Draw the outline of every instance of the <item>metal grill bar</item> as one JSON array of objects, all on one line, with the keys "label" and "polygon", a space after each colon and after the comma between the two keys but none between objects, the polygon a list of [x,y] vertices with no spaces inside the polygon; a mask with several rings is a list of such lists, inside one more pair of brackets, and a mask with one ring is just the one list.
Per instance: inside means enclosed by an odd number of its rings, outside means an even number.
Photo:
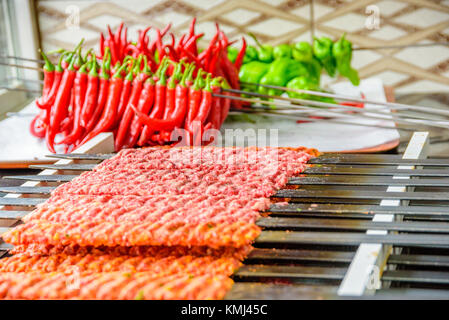
[{"label": "metal grill bar", "polygon": [[284,198],[322,198],[345,199],[354,199],[399,200],[422,200],[445,201],[449,201],[449,192],[389,192],[379,191],[339,190],[327,190],[323,191],[317,190],[300,190],[302,189],[294,190],[279,190],[273,197]]},{"label": "metal grill bar", "polygon": [[79,160],[99,160],[97,161],[106,160],[112,158],[115,154],[111,153],[107,154],[89,154],[75,153],[71,153],[69,154],[54,154],[46,155],[46,157],[62,159]]},{"label": "metal grill bar", "polygon": [[425,271],[403,270],[388,270],[384,272],[382,279],[386,281],[391,281],[420,283],[439,284],[449,284],[449,272]]},{"label": "metal grill bar", "polygon": [[313,250],[306,250],[284,249],[272,249],[254,248],[251,252],[245,261],[258,260],[262,260],[285,261],[291,263],[296,262],[311,261],[315,261],[335,263],[350,263],[355,253],[351,252],[323,251]]},{"label": "metal grill bar", "polygon": [[309,161],[310,164],[334,164],[357,165],[399,165],[422,166],[426,166],[449,167],[449,161],[446,159],[403,159],[399,157],[390,155],[340,155],[331,156],[326,154],[319,157],[314,158]]},{"label": "metal grill bar", "polygon": [[4,210],[0,211],[0,219],[20,219],[22,218],[30,212],[28,211],[13,211]]},{"label": "metal grill bar", "polygon": [[321,245],[344,246],[357,246],[363,243],[389,244],[399,246],[431,246],[445,248],[449,248],[449,236],[444,235],[412,234],[393,234],[379,235],[359,233],[325,232],[306,232],[284,231],[263,231],[256,240],[256,244],[281,244],[304,245]]},{"label": "metal grill bar", "polygon": [[441,206],[387,206],[365,205],[349,205],[327,204],[318,204],[314,203],[310,204],[296,203],[285,205],[281,205],[275,204],[271,206],[269,211],[273,213],[280,214],[280,213],[300,215],[304,213],[314,213],[343,214],[388,214],[411,215],[421,215],[444,216],[449,215],[449,207]]},{"label": "metal grill bar", "polygon": [[6,176],[2,177],[5,179],[22,180],[30,181],[49,182],[68,182],[72,180],[77,177],[79,176],[77,175],[58,175],[54,174],[56,175],[33,175],[11,176]]},{"label": "metal grill bar", "polygon": [[394,179],[387,177],[381,177],[371,176],[367,177],[351,176],[308,176],[304,177],[297,177],[289,179],[288,185],[336,185],[359,186],[406,186],[429,187],[449,187],[449,179]]},{"label": "metal grill bar", "polygon": [[1,197],[0,200],[0,205],[3,206],[19,206],[32,207],[37,205],[46,201],[46,199],[38,198],[15,198]]},{"label": "metal grill bar", "polygon": [[93,170],[96,165],[97,164],[66,164],[60,165],[57,164],[53,165],[30,165],[29,167],[33,169],[39,169],[46,170],[44,169],[55,170],[62,170],[83,171],[88,171]]},{"label": "metal grill bar", "polygon": [[295,266],[257,265],[252,265],[248,266],[244,265],[238,271],[234,273],[234,278],[272,278],[303,279],[337,280],[341,280],[345,274],[346,268],[341,268],[313,267]]},{"label": "metal grill bar", "polygon": [[49,194],[56,188],[54,187],[0,187],[0,192],[6,193],[27,194]]},{"label": "metal grill bar", "polygon": [[306,169],[302,174],[323,175],[363,175],[372,176],[370,175],[379,176],[392,176],[435,177],[449,177],[449,170],[425,169],[418,169],[414,170],[402,169],[380,168],[370,168],[348,167],[326,166],[320,167],[311,167]]},{"label": "metal grill bar", "polygon": [[402,231],[410,232],[433,233],[449,233],[449,223],[421,222],[383,222],[352,220],[319,219],[291,218],[275,218],[263,218],[258,220],[257,223],[260,227],[268,228],[297,229],[318,229],[327,230],[331,229],[338,230],[379,230]]}]

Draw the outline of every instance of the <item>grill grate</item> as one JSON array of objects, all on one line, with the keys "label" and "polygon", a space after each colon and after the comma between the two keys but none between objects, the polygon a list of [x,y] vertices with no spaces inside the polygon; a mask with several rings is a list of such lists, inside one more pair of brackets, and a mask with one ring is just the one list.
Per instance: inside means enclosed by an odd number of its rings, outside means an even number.
[{"label": "grill grate", "polygon": [[[449,159],[405,159],[390,155],[347,155],[329,154],[311,160],[314,165],[305,174],[290,180],[289,189],[281,190],[273,197],[273,201],[289,200],[287,205],[275,203],[271,206],[269,217],[260,218],[257,223],[264,230],[254,244],[255,248],[244,262],[244,266],[234,274],[235,285],[227,295],[227,299],[300,299],[347,298],[348,294],[343,291],[344,284],[353,281],[351,268],[359,259],[361,248],[365,245],[378,247],[384,255],[379,255],[380,260],[372,263],[373,270],[378,269],[381,286],[375,290],[371,288],[372,282],[364,283],[362,296],[385,298],[449,298],[449,167]],[[104,146],[86,148],[83,154],[54,155],[62,159],[56,165],[32,166],[45,171],[35,176],[13,177],[27,181],[23,186],[0,188],[0,192],[10,193],[4,198],[0,198],[0,222],[9,221],[9,225],[3,226],[0,232],[15,224],[37,204],[44,201],[53,188],[87,170],[92,170],[96,163],[111,157],[110,136],[104,136],[97,145]],[[6,254],[11,247],[3,242],[0,246],[0,257]],[[365,278],[376,281],[376,274],[372,272]],[[369,270],[356,270],[360,276]],[[391,216],[391,221],[377,218]]]}]

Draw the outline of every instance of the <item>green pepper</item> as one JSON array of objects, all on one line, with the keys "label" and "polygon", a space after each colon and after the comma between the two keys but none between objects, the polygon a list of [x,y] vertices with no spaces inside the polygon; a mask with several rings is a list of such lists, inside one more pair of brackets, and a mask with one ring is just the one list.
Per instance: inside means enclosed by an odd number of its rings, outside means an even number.
[{"label": "green pepper", "polygon": [[233,47],[229,46],[227,49],[227,55],[229,59],[232,63],[234,63],[237,57],[239,50]]},{"label": "green pepper", "polygon": [[331,39],[326,37],[322,37],[319,39],[315,38],[313,45],[313,51],[314,55],[320,62],[331,77],[335,77],[336,67],[336,62],[333,56],[332,51],[333,43]]},{"label": "green pepper", "polygon": [[239,72],[239,78],[241,82],[258,83],[261,78],[267,73],[269,68],[270,68],[270,64],[258,61],[252,61],[252,62],[242,65],[242,66]]},{"label": "green pepper", "polygon": [[293,47],[292,54],[294,59],[303,62],[310,62],[313,58],[313,49],[310,43],[304,41],[296,43]]},{"label": "green pepper", "polygon": [[253,46],[248,45],[246,49],[244,58],[243,63],[245,64],[258,59],[258,54],[257,49]]},{"label": "green pepper", "polygon": [[255,41],[258,46],[257,52],[258,56],[258,60],[262,62],[268,62],[268,63],[273,61],[273,46],[269,45],[262,45],[255,36],[254,34],[250,33],[248,33]]},{"label": "green pepper", "polygon": [[[317,84],[313,83],[309,77],[305,76],[300,76],[294,78],[287,83],[286,87],[293,89],[305,90],[322,91]],[[290,98],[303,99],[318,101],[329,103],[333,103],[336,104],[335,100],[331,98],[323,97],[301,93],[289,91],[286,92]]]},{"label": "green pepper", "polygon": [[[271,63],[267,73],[261,78],[259,83],[263,84],[281,86],[285,86],[291,79],[299,76],[304,75],[308,76],[309,72],[306,66],[300,62],[290,58],[282,58],[278,59]],[[273,89],[269,89],[265,87],[260,86],[258,90],[261,94],[279,95],[282,94],[282,90]]]},{"label": "green pepper", "polygon": [[291,58],[292,56],[292,49],[290,45],[286,44],[282,44],[275,46],[273,49],[273,55],[274,59],[285,58]]},{"label": "green pepper", "polygon": [[257,51],[258,51],[258,57],[259,61],[264,62],[269,62],[273,61],[273,47],[269,45],[264,45],[260,47],[259,47]]},{"label": "green pepper", "polygon": [[314,57],[308,62],[304,62],[304,64],[307,68],[309,71],[310,78],[312,82],[316,83],[318,86],[320,83],[320,79],[321,75],[322,67],[321,63]]},{"label": "green pepper", "polygon": [[345,33],[337,42],[333,44],[332,53],[336,61],[337,70],[342,76],[346,77],[350,80],[353,85],[358,85],[360,81],[357,71],[351,67],[352,53],[352,43],[345,38]]},{"label": "green pepper", "polygon": [[[241,66],[239,73],[239,80],[242,82],[253,83],[258,84],[261,78],[267,73],[269,68],[271,64],[258,61],[252,61]],[[253,86],[247,85],[243,83],[241,89],[251,91],[257,90]]]}]

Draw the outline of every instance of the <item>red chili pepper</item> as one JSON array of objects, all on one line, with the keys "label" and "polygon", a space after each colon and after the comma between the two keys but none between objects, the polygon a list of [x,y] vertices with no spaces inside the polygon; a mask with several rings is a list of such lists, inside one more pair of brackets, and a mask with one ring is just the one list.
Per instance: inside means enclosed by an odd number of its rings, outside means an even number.
[{"label": "red chili pepper", "polygon": [[107,101],[102,115],[99,121],[93,130],[85,137],[81,143],[82,144],[94,137],[100,133],[112,129],[112,127],[116,121],[117,111],[118,106],[121,92],[123,87],[123,79],[121,73],[127,66],[125,63],[115,74],[112,78],[109,85],[109,89]]},{"label": "red chili pepper", "polygon": [[120,55],[121,57],[125,56],[125,48],[126,48],[128,44],[127,37],[128,29],[126,26],[124,29],[124,33],[121,39],[120,38],[121,48]]},{"label": "red chili pepper", "polygon": [[201,102],[202,92],[200,84],[200,81],[202,76],[203,70],[199,69],[197,76],[194,83],[192,87],[189,88],[188,99],[188,110],[185,125],[184,127],[190,131],[191,127],[192,123],[198,112],[199,107]]},{"label": "red chili pepper", "polygon": [[106,57],[102,61],[101,71],[99,77],[99,88],[98,97],[95,109],[91,117],[86,117],[88,120],[86,128],[86,132],[90,132],[94,127],[102,114],[105,105],[107,100],[108,95],[109,83],[109,76],[107,71],[107,67],[110,56]]},{"label": "red chili pepper", "polygon": [[240,70],[241,65],[242,65],[246,50],[247,45],[246,41],[244,37],[242,37],[242,43],[243,41],[242,47],[238,54],[234,63],[234,67],[235,66],[237,70]]},{"label": "red chili pepper", "polygon": [[55,102],[50,114],[50,124],[48,129],[46,133],[46,143],[48,148],[51,152],[56,153],[54,147],[54,140],[57,133],[58,133],[61,121],[65,118],[68,112],[68,108],[70,101],[70,96],[75,76],[76,76],[76,71],[73,66],[76,59],[72,58],[72,60],[68,68],[64,72],[56,97]]},{"label": "red chili pepper", "polygon": [[124,81],[123,82],[123,87],[120,98],[119,105],[117,111],[117,119],[121,119],[122,116],[125,111],[130,95],[131,91],[131,87],[133,80],[133,70],[131,69],[126,76]]},{"label": "red chili pepper", "polygon": [[[160,38],[161,40],[170,29],[171,27],[171,23],[169,23],[160,33]],[[148,49],[149,49],[150,52],[154,52],[154,48],[157,44],[159,40],[157,38],[153,40]],[[163,57],[160,57],[160,62],[162,58]]]},{"label": "red chili pepper", "polygon": [[91,69],[88,76],[87,82],[87,86],[86,95],[81,114],[81,121],[80,123],[82,127],[86,128],[89,121],[91,119],[97,105],[98,85],[98,74],[96,70],[96,60],[94,57],[92,64]]},{"label": "red chili pepper", "polygon": [[[83,126],[81,124],[81,118],[85,102],[88,77],[86,70],[88,63],[86,63],[78,71],[74,81],[74,88],[73,86],[74,94],[74,106],[72,106],[74,109],[74,114],[73,127],[70,133],[64,139],[59,142],[59,144],[65,144],[70,145],[77,141],[82,134],[83,130]],[[97,63],[94,59],[92,63]],[[95,65],[94,67],[91,69],[95,69]]]},{"label": "red chili pepper", "polygon": [[[145,82],[138,102],[137,109],[144,114],[148,114],[153,106],[154,99],[155,93],[155,85],[153,80],[150,76]],[[125,147],[133,147],[135,146],[140,135],[142,131],[143,125],[140,121],[139,117],[134,115],[131,123],[129,133],[126,140]]]},{"label": "red chili pepper", "polygon": [[[232,64],[232,63],[227,56],[227,54],[223,54],[223,52],[222,51],[220,62],[224,72],[227,80],[228,80],[232,88],[236,89],[240,89],[240,83],[238,73],[238,71],[234,64]],[[241,109],[242,107],[242,102],[237,100],[233,100],[232,105],[237,109]]]},{"label": "red chili pepper", "polygon": [[219,60],[221,56],[222,49],[222,45],[220,42],[217,47],[213,52],[213,56],[209,63],[207,64],[206,65],[207,71],[213,74],[215,74],[216,67]]},{"label": "red chili pepper", "polygon": [[99,57],[103,58],[105,53],[104,49],[105,49],[104,41],[105,43],[105,41],[103,33],[100,33],[100,54],[101,56]]},{"label": "red chili pepper", "polygon": [[[165,64],[161,64],[162,68],[159,72],[160,74],[160,78],[155,86],[155,98],[154,107],[149,117],[155,119],[163,117],[164,113],[165,106],[166,100],[166,71],[168,67],[168,63],[163,63]],[[149,126],[145,126],[143,129],[138,141],[138,145],[142,146],[149,140],[152,135],[153,131]]]},{"label": "red chili pepper", "polygon": [[51,90],[43,101],[40,101],[36,100],[36,105],[41,109],[47,109],[51,108],[54,103],[64,71],[62,67],[62,61],[64,57],[65,56],[70,53],[66,52],[61,55],[58,65],[55,68],[54,77],[54,81],[53,81]]},{"label": "red chili pepper", "polygon": [[[211,127],[215,129],[219,129],[221,124],[221,115],[222,103],[222,99],[218,97],[213,97],[212,100],[212,105],[206,122],[210,122],[211,123]],[[220,79],[218,78],[214,78],[211,82],[211,86],[212,92],[218,94],[221,92]]]},{"label": "red chili pepper", "polygon": [[44,52],[40,51],[41,54],[45,61],[45,64],[43,68],[44,73],[43,94],[42,92],[41,102],[46,101],[51,90],[55,77],[55,68],[53,64],[51,63],[47,57]]},{"label": "red chili pepper", "polygon": [[46,129],[48,126],[49,111],[47,110],[41,110],[39,114],[31,121],[30,126],[30,132],[35,136],[39,138],[43,138],[45,137]]},{"label": "red chili pepper", "polygon": [[115,140],[115,150],[118,151],[122,148],[126,137],[127,131],[132,120],[134,113],[130,105],[134,105],[134,106],[138,105],[138,104],[142,89],[144,77],[143,74],[138,74],[135,78],[132,83],[132,91],[129,100],[127,104],[126,110],[122,118],[121,118],[119,126]]},{"label": "red chili pepper", "polygon": [[168,119],[169,117],[172,113],[175,108],[175,97],[176,81],[178,80],[181,73],[181,67],[183,66],[179,62],[176,66],[174,71],[168,82],[166,89],[166,100],[164,112],[163,119]]},{"label": "red chili pepper", "polygon": [[207,76],[206,82],[206,86],[202,91],[202,98],[201,103],[199,107],[198,112],[195,118],[194,117],[194,121],[200,121],[200,123],[205,124],[207,118],[210,112],[212,105],[212,93],[210,75],[209,73]]},{"label": "red chili pepper", "polygon": [[118,49],[119,53],[121,50],[121,36],[124,25],[124,22],[121,22],[121,23],[117,29],[117,30],[114,36],[114,41],[118,47],[119,51]]},{"label": "red chili pepper", "polygon": [[197,46],[196,44],[199,39],[204,36],[204,33],[200,33],[191,37],[186,43],[184,47],[185,49],[186,50],[190,52],[194,55],[196,56],[197,54]]}]

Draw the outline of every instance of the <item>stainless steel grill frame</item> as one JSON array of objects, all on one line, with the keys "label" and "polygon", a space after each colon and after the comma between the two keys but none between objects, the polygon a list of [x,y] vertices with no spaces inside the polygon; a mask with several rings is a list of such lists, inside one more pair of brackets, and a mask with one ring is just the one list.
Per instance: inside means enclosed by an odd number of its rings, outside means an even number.
[{"label": "stainless steel grill frame", "polygon": [[[244,262],[244,266],[234,274],[235,284],[226,299],[325,299],[379,298],[408,299],[449,298],[449,195],[444,188],[449,188],[449,159],[426,159],[427,132],[414,134],[403,157],[392,155],[349,155],[329,154],[313,159],[310,163],[315,165],[302,176],[290,179],[289,189],[281,190],[274,196],[269,217],[261,217],[256,223],[264,229],[254,244],[255,248]],[[0,192],[9,192],[6,197],[0,199],[0,234],[15,225],[38,203],[44,201],[53,188],[63,182],[68,181],[83,171],[90,170],[99,162],[112,156],[113,144],[112,134],[102,134],[81,148],[80,154],[55,155],[61,159],[54,165],[32,166],[44,170],[36,176],[18,177],[26,181],[21,187],[0,188]],[[0,256],[5,256],[12,246],[0,242]],[[276,201],[290,200],[288,205],[279,205]],[[433,192],[434,187],[443,188],[444,192]]]}]

